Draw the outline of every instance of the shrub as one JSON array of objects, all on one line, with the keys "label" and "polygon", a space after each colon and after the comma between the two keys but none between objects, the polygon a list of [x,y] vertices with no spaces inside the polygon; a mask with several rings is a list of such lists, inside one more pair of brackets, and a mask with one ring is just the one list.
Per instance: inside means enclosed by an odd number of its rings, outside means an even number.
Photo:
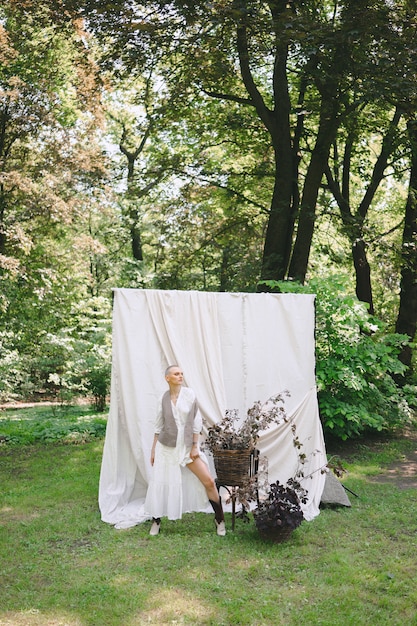
[{"label": "shrub", "polygon": [[109,391],[111,370],[110,363],[101,363],[103,364],[94,366],[86,372],[87,388],[93,396],[94,400],[94,406],[98,412],[103,412],[106,406],[106,399]]},{"label": "shrub", "polygon": [[52,399],[65,403],[71,403],[76,396],[93,395],[95,408],[100,411],[104,409],[110,384],[111,350],[111,327],[110,304],[102,298],[97,298],[87,301],[80,301],[73,307],[70,324],[50,331],[45,328],[38,328],[30,342],[10,332],[0,331],[0,398],[4,401],[15,399],[31,400]]},{"label": "shrub", "polygon": [[0,413],[0,436],[2,445],[29,445],[37,443],[52,443],[73,444],[84,443],[104,436],[107,422],[106,415],[97,413],[91,408],[83,406],[60,406],[36,406],[32,408],[10,409]]},{"label": "shrub", "polygon": [[22,374],[19,367],[20,360],[18,352],[14,347],[14,336],[12,332],[0,331],[0,402],[7,402],[14,399],[15,395],[16,385],[22,382]]}]

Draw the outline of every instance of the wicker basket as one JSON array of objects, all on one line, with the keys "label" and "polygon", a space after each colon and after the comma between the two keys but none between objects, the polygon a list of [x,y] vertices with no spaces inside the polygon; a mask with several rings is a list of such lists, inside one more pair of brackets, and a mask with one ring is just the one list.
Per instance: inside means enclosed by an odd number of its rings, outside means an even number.
[{"label": "wicker basket", "polygon": [[221,449],[213,452],[214,461],[217,477],[217,482],[222,485],[231,486],[241,486],[245,479],[249,476],[250,470],[250,458],[252,450],[251,449],[235,450]]}]

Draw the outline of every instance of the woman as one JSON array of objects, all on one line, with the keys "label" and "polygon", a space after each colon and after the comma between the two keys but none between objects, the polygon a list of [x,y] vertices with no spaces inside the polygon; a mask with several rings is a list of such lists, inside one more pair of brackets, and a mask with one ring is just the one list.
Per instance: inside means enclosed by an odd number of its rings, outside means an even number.
[{"label": "woman", "polygon": [[199,437],[202,427],[202,420],[195,395],[192,389],[183,386],[183,373],[177,365],[171,365],[166,370],[165,377],[170,389],[162,396],[156,421],[154,438],[151,453],[151,463],[153,470],[147,493],[144,510],[153,517],[153,523],[150,531],[150,535],[158,535],[160,528],[161,517],[166,516],[170,519],[180,519],[184,511],[205,510],[209,499],[215,513],[215,521],[218,535],[224,536],[226,532],[221,500],[215,482],[209,471],[206,457],[199,451]]}]

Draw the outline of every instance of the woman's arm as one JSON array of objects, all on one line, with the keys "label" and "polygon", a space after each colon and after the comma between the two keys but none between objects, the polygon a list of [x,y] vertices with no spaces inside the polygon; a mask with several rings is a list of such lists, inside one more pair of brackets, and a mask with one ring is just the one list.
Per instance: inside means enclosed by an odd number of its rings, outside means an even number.
[{"label": "woman's arm", "polygon": [[152,446],[151,451],[150,461],[152,466],[154,465],[156,444],[158,440],[159,434],[161,432],[163,425],[162,404],[162,400],[160,400],[156,419],[155,424],[154,437]]},{"label": "woman's arm", "polygon": [[150,461],[152,466],[154,465],[155,455],[155,450],[156,444],[158,440],[159,433],[155,433],[154,436],[153,444],[152,444]]}]

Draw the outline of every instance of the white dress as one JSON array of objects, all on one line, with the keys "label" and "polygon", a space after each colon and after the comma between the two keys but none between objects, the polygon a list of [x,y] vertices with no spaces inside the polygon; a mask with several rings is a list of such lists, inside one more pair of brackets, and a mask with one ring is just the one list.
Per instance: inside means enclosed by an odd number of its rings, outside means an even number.
[{"label": "white dress", "polygon": [[[178,429],[177,443],[175,447],[168,447],[157,441],[155,451],[155,458],[144,506],[146,514],[156,518],[161,517],[167,517],[172,520],[181,519],[183,513],[194,511],[204,511],[209,504],[205,488],[199,480],[186,466],[191,463],[190,452],[184,441],[184,428],[190,410],[195,398],[193,390],[186,387],[182,387],[175,406],[172,402],[173,415]],[[163,426],[162,409],[162,403],[160,402],[154,433],[159,434]],[[194,420],[193,433],[201,433],[202,419],[199,409]],[[200,450],[200,457],[208,464],[205,456]]]}]

